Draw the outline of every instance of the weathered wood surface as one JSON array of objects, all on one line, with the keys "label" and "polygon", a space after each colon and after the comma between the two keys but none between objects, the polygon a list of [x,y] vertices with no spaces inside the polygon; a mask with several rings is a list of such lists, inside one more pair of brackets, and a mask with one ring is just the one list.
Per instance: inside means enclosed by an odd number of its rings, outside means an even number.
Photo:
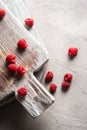
[{"label": "weathered wood surface", "polygon": [[[11,11],[20,22],[21,22],[23,26],[25,26],[24,21],[27,17],[31,17],[30,14],[29,10],[28,12],[22,0],[13,0],[15,1],[9,0],[2,0]],[[45,50],[44,50],[46,55],[47,55],[46,61],[47,60],[48,60],[49,57],[48,54],[47,50],[38,32],[35,26],[35,23],[33,27],[31,28],[33,29],[27,29],[27,31],[28,31],[34,36],[37,41],[39,41],[40,44],[39,45],[43,47]]]},{"label": "weathered wood surface", "polygon": [[[32,29],[27,28],[29,29],[27,29],[24,22],[27,17],[30,17],[30,15],[23,3],[22,0],[13,0],[15,1],[9,0],[2,0],[10,10],[17,19],[17,20],[21,21],[20,22],[33,37],[34,35],[34,37],[38,42],[39,46],[41,46],[44,50],[43,56],[41,53],[40,56],[40,62],[36,67],[35,71],[39,69],[48,61],[49,57],[48,52],[39,34],[35,26],[35,24],[32,28]],[[44,56],[44,60],[43,58]]]},{"label": "weathered wood surface", "polygon": [[[0,3],[0,8],[5,8],[7,13],[5,17],[1,22],[0,20],[0,36],[1,56],[1,60],[2,64],[0,64],[1,66],[1,71],[0,75],[1,75],[1,79],[0,81],[1,83],[5,83],[3,91],[1,91],[0,98],[1,99],[3,98],[10,93],[10,92],[15,91],[16,97],[19,102],[25,107],[30,114],[34,117],[38,116],[43,111],[54,102],[54,99],[45,89],[34,77],[32,74],[37,64],[40,63],[39,53],[40,51],[43,55],[44,50],[39,46],[38,47],[38,42],[33,38],[31,34],[26,31],[22,26],[15,18],[1,0]],[[12,53],[16,54],[17,58],[17,64],[20,65],[20,64],[24,65],[27,70],[27,74],[19,81],[16,81],[16,78],[9,78],[9,80],[8,81],[8,77],[6,74],[5,68],[3,71],[3,68],[5,60],[6,55],[10,53]],[[19,39],[23,38],[24,37],[29,44],[29,45],[27,49],[23,54],[18,51],[16,47],[16,44]],[[23,85],[27,87],[28,91],[28,95],[23,99],[19,98],[17,95],[17,89],[22,85]],[[2,82],[2,79],[6,80],[4,81],[6,82]],[[30,72],[28,75],[28,71]],[[44,56],[43,59],[41,60],[44,60]],[[2,78],[3,77],[4,75],[4,78]],[[15,83],[14,85],[12,84]]]}]

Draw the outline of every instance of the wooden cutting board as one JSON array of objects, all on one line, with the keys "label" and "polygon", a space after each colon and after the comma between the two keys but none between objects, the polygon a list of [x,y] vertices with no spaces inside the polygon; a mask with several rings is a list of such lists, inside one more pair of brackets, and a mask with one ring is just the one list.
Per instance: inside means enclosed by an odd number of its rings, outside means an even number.
[{"label": "wooden cutting board", "polygon": [[[22,0],[13,0],[15,1],[9,0],[2,0],[11,11],[13,14],[14,16],[15,14],[15,16],[21,23],[25,28],[24,20],[27,18],[31,18],[30,13],[25,6]],[[46,60],[50,59],[49,58],[48,52],[45,46],[45,45],[42,40],[40,35],[35,26],[35,23],[34,25],[31,29],[27,29],[27,31],[29,31],[34,37],[38,42],[40,46],[44,48],[45,49],[44,52],[45,50],[45,55],[47,55],[47,59]]]},{"label": "wooden cutting board", "polygon": [[[1,64],[0,71],[1,79],[0,79],[2,91],[0,91],[0,101],[1,99],[0,105],[2,106],[5,102],[6,104],[5,99],[2,103],[2,99],[6,97],[8,95],[13,92],[14,93],[16,98],[25,108],[33,117],[35,117],[39,115],[46,109],[54,102],[54,98],[47,91],[37,80],[33,75],[33,73],[38,65],[38,64],[42,62],[39,60],[44,60],[44,56],[43,59],[40,59],[40,51],[43,56],[44,50],[39,45],[38,47],[38,42],[33,38],[31,34],[26,31],[25,29],[20,23],[12,14],[8,9],[6,5],[1,1],[0,2],[0,8],[4,8],[5,9],[7,13],[5,17],[1,22],[0,20],[0,46]],[[10,53],[12,53],[16,54],[17,58],[17,64],[20,65],[22,64],[26,69],[27,71],[26,75],[20,80],[17,80],[16,77],[11,77],[9,78],[6,72],[4,64],[6,55]],[[27,49],[24,53],[20,54],[16,49],[16,44],[19,39],[20,39],[23,38],[29,43],[29,45]],[[20,86],[26,86],[28,93],[26,97],[24,98],[18,96],[17,93],[18,88],[22,87]],[[3,81],[5,82],[2,82]]]},{"label": "wooden cutting board", "polygon": [[15,1],[9,0],[2,0],[10,10],[17,19],[17,20],[21,21],[20,22],[31,35],[35,37],[34,38],[38,41],[38,45],[42,48],[43,48],[44,53],[42,55],[40,51],[39,54],[40,52],[40,59],[41,57],[40,62],[35,68],[35,71],[39,70],[48,60],[49,59],[49,55],[47,50],[38,32],[35,26],[35,24],[31,29],[27,29],[24,22],[27,17],[30,17],[30,15],[25,6],[23,2],[21,1],[23,0],[13,0]]}]

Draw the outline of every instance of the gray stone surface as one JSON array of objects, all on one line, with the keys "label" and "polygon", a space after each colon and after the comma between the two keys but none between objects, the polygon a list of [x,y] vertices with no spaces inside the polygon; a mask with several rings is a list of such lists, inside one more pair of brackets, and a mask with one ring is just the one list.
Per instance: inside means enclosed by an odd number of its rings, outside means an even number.
[{"label": "gray stone surface", "polygon": [[[50,60],[48,64],[48,67],[46,71],[50,70],[54,72],[54,77],[53,82],[57,84],[58,86],[57,92],[54,94],[56,100],[54,104],[46,111],[40,116],[36,119],[32,119],[16,101],[7,105],[7,106],[0,109],[0,130],[87,130],[87,100],[86,102],[87,94],[87,41],[87,1],[85,0],[58,0],[52,1],[54,0],[47,0],[45,1],[41,0],[24,0],[25,4],[27,7],[31,12],[32,17],[35,19],[35,23],[41,35],[41,36],[45,43],[50,55]],[[63,75],[68,72],[72,73],[74,77],[73,78],[72,82],[71,87],[66,93],[62,92],[61,87],[61,83],[63,79]],[[77,56],[72,60],[69,59],[67,55],[67,49],[72,46],[75,46],[79,48],[79,52]],[[44,80],[41,82],[47,87],[45,88],[49,89],[49,84],[45,85]]]}]

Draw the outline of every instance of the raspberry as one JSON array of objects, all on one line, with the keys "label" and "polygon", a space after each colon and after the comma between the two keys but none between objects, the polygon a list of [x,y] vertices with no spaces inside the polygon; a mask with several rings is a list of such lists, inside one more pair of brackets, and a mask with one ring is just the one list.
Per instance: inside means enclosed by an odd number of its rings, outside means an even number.
[{"label": "raspberry", "polygon": [[24,67],[23,66],[19,66],[17,69],[17,73],[21,76],[23,76],[24,75],[26,71]]},{"label": "raspberry", "polygon": [[62,88],[64,89],[68,89],[70,87],[70,83],[66,81],[63,81],[62,84]]},{"label": "raspberry", "polygon": [[53,72],[49,71],[48,71],[45,77],[45,81],[48,82],[50,82],[53,78]]},{"label": "raspberry", "polygon": [[70,57],[75,57],[73,56],[77,55],[78,51],[78,48],[77,48],[72,47],[68,49],[68,53]]},{"label": "raspberry", "polygon": [[1,19],[6,15],[6,11],[4,9],[0,9],[0,19]]},{"label": "raspberry", "polygon": [[18,48],[21,49],[26,49],[28,45],[26,41],[24,39],[20,39],[17,44]]},{"label": "raspberry", "polygon": [[6,60],[9,64],[10,63],[14,64],[16,61],[16,56],[13,54],[9,54],[8,56],[7,54]]},{"label": "raspberry", "polygon": [[11,72],[15,73],[17,70],[17,66],[15,64],[12,64],[8,65],[8,70]]},{"label": "raspberry", "polygon": [[18,89],[18,94],[23,97],[27,95],[27,89],[24,87],[20,87],[22,88]]},{"label": "raspberry", "polygon": [[53,83],[51,84],[50,85],[50,92],[53,93],[56,91],[57,87],[57,85]]},{"label": "raspberry", "polygon": [[69,73],[68,73],[64,75],[64,81],[71,82],[71,81],[73,77],[73,75]]},{"label": "raspberry", "polygon": [[34,20],[31,18],[27,18],[25,19],[25,23],[28,27],[32,27],[34,23]]}]

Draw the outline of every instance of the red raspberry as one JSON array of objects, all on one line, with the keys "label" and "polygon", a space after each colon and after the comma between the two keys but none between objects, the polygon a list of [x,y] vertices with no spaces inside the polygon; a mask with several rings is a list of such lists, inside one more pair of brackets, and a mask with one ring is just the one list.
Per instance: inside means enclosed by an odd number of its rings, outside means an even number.
[{"label": "red raspberry", "polygon": [[17,66],[15,64],[12,64],[8,65],[8,70],[11,72],[15,73],[17,70]]},{"label": "red raspberry", "polygon": [[32,27],[34,23],[34,20],[31,18],[27,18],[25,19],[25,23],[28,27]]},{"label": "red raspberry", "polygon": [[1,19],[6,15],[6,11],[4,9],[0,9],[0,19]]},{"label": "red raspberry", "polygon": [[68,53],[70,57],[74,57],[78,52],[78,48],[77,48],[72,47],[68,49]]},{"label": "red raspberry", "polygon": [[68,73],[64,75],[64,81],[71,82],[71,81],[73,77],[73,75],[69,73]]},{"label": "red raspberry", "polygon": [[27,95],[27,89],[24,87],[20,87],[22,88],[18,89],[18,94],[23,97]]},{"label": "red raspberry", "polygon": [[26,41],[24,39],[20,39],[17,44],[18,48],[21,49],[26,49],[28,45]]},{"label": "red raspberry", "polygon": [[50,85],[50,92],[53,93],[56,91],[57,87],[57,85],[53,83],[51,84]]},{"label": "red raspberry", "polygon": [[53,72],[49,71],[48,71],[46,75],[45,80],[46,82],[50,82],[53,78]]},{"label": "red raspberry", "polygon": [[64,89],[68,89],[70,87],[70,83],[66,81],[63,81],[62,84],[62,88]]},{"label": "red raspberry", "polygon": [[14,64],[16,61],[16,56],[13,54],[9,54],[8,56],[7,54],[6,60],[9,64],[10,63]]},{"label": "red raspberry", "polygon": [[23,66],[19,66],[17,69],[17,73],[21,76],[23,76],[24,75],[26,71],[24,67]]}]

